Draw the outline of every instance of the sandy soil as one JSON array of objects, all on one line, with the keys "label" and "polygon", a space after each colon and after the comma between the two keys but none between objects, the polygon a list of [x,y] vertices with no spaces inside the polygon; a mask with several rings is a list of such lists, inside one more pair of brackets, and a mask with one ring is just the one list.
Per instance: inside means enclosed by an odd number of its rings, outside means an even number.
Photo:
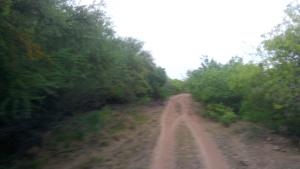
[{"label": "sandy soil", "polygon": [[209,120],[205,120],[204,123],[206,129],[210,134],[215,142],[217,143],[224,154],[226,159],[229,163],[231,169],[300,169],[300,152],[298,148],[292,144],[290,140],[281,136],[275,134],[271,131],[253,124],[245,122],[239,122],[228,127],[227,128],[218,123]]},{"label": "sandy soil", "polygon": [[[188,94],[180,94],[170,98],[169,102],[162,115],[161,122],[161,132],[156,145],[153,156],[153,160],[151,165],[151,169],[171,169],[178,168],[181,164],[177,163],[185,157],[178,158],[178,153],[175,153],[175,144],[177,140],[175,136],[177,131],[184,127],[188,128],[186,132],[190,132],[191,136],[194,141],[193,147],[189,149],[192,150],[196,149],[198,154],[198,160],[193,160],[188,164],[193,166],[197,166],[200,160],[204,168],[209,169],[229,169],[229,166],[222,153],[214,142],[213,142],[203,126],[202,127],[201,119],[195,112],[190,95]],[[190,168],[192,167],[185,166],[185,168]],[[183,151],[182,153],[189,154]],[[194,152],[190,152],[193,154]]]},{"label": "sandy soil", "polygon": [[300,169],[300,152],[298,148],[289,141],[291,140],[275,134],[269,130],[256,124],[245,122],[239,122],[228,127],[225,127],[219,123],[206,119],[201,118],[200,114],[202,110],[201,104],[193,102],[189,94],[182,94],[171,97],[162,115],[160,122],[161,128],[161,132],[155,147],[152,158],[151,169],[241,169]]}]

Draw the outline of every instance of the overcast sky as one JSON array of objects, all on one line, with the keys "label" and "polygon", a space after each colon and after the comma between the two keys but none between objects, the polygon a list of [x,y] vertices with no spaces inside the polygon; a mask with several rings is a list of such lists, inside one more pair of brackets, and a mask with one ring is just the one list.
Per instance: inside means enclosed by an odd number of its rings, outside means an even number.
[{"label": "overcast sky", "polygon": [[[227,61],[233,56],[240,56],[245,58],[245,60],[251,60],[255,59],[253,55],[257,46],[262,40],[261,35],[270,32],[272,28],[281,22],[284,16],[284,10],[286,6],[292,0],[104,0],[106,7],[106,12],[113,22],[115,30],[119,36],[130,36],[145,42],[144,49],[151,52],[156,64],[166,69],[168,75],[172,78],[184,79],[187,70],[196,69],[200,64],[202,55],[206,55],[218,61],[223,63]],[[81,4],[87,4],[93,2],[93,0],[81,0]]]}]

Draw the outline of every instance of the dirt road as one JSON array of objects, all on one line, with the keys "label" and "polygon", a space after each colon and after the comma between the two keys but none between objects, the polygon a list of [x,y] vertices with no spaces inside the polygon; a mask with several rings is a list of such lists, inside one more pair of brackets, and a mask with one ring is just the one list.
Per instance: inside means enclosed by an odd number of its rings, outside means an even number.
[{"label": "dirt road", "polygon": [[[221,124],[210,120],[201,118],[196,112],[202,111],[201,104],[193,102],[189,94],[181,94],[171,97],[167,103],[155,103],[142,106],[136,109],[130,108],[126,112],[138,112],[146,120],[135,128],[129,128],[119,133],[115,134],[111,133],[107,138],[109,145],[103,145],[104,139],[90,140],[89,144],[84,144],[85,146],[73,152],[57,154],[49,159],[44,169],[300,169],[300,150],[298,149],[285,138],[269,131],[269,130],[252,123],[241,121],[231,125],[230,127],[225,127]],[[123,118],[126,117],[123,109],[120,109]]]},{"label": "dirt road", "polygon": [[191,98],[189,94],[182,94],[171,97],[161,117],[161,132],[154,150],[152,163],[151,164],[151,169],[168,169],[187,168],[192,169],[196,168],[217,169],[229,169],[229,166],[222,153],[211,139],[209,135],[201,124],[201,118],[194,113],[196,112],[193,108]]}]

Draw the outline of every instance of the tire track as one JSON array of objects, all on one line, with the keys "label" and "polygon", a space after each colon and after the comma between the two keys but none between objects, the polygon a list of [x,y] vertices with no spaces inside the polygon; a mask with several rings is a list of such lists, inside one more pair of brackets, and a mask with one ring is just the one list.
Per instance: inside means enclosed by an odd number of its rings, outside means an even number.
[{"label": "tire track", "polygon": [[[190,152],[186,152],[185,149],[181,151],[185,151],[181,153],[187,156],[194,153],[193,150],[196,149],[198,150],[198,155],[193,157],[193,158],[197,157],[199,161],[194,163],[196,163],[203,164],[204,168],[209,169],[229,169],[229,166],[222,153],[217,146],[211,139],[207,132],[205,130],[204,126],[201,125],[201,118],[196,115],[192,105],[192,100],[190,94],[182,94],[171,97],[162,115],[161,120],[161,132],[159,137],[153,154],[152,163],[150,167],[152,169],[175,169],[179,167],[183,164],[187,162],[183,160],[190,159],[179,155],[177,155],[181,152],[175,152],[176,143],[179,139],[175,137],[176,135],[176,131],[182,129],[182,127],[186,127],[188,129],[186,131],[191,133],[192,142],[188,142],[191,144],[195,143],[195,145],[189,145],[195,148],[189,148]],[[194,169],[191,165],[190,167],[185,169]],[[184,137],[188,137],[188,135],[183,135]],[[199,167],[199,165],[195,164],[195,166]]]}]

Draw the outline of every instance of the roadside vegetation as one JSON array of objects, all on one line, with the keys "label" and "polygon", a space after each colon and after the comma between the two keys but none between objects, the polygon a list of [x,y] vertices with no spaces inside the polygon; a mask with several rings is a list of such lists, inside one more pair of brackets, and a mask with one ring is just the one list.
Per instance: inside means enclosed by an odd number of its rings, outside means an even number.
[{"label": "roadside vegetation", "polygon": [[266,35],[258,54],[264,59],[258,63],[251,62],[247,63],[243,62],[242,58],[234,57],[226,64],[219,63],[214,60],[204,56],[202,64],[199,69],[189,72],[186,84],[195,99],[203,102],[208,105],[204,115],[228,125],[238,119],[241,119],[261,123],[279,133],[287,135],[299,141],[300,133],[300,52],[299,44],[300,26],[300,5],[290,5],[286,10],[287,18],[282,24],[278,26],[270,33]]},{"label": "roadside vegetation", "polygon": [[[290,5],[286,11],[288,17],[285,22],[266,35],[259,52],[263,59],[260,63],[244,63],[240,57],[234,57],[224,65],[206,57],[203,58],[203,63],[199,69],[189,72],[186,81],[168,78],[164,69],[155,64],[150,52],[143,50],[143,42],[130,37],[120,37],[116,35],[111,22],[104,12],[102,3],[89,6],[76,6],[72,0],[0,0],[0,169],[28,169],[40,168],[48,159],[61,153],[66,154],[87,145],[97,143],[100,147],[109,145],[113,139],[119,139],[118,134],[125,130],[133,130],[148,120],[137,110],[132,110],[136,105],[149,103],[153,100],[162,100],[171,95],[189,91],[196,100],[206,103],[207,107],[203,115],[220,122],[227,126],[241,119],[263,124],[279,133],[288,135],[299,140],[300,134],[300,50],[299,44],[300,34],[300,5]],[[121,109],[113,108],[121,105]]]},{"label": "roadside vegetation", "polygon": [[[97,149],[100,155],[101,150],[113,144],[117,144],[117,142],[125,138],[128,133],[134,133],[140,127],[150,120],[144,109],[147,108],[149,103],[145,104],[138,104],[116,105],[111,106],[107,106],[100,110],[92,111],[78,114],[58,122],[49,129],[48,132],[43,135],[43,142],[39,145],[35,145],[28,149],[25,156],[22,159],[14,160],[12,164],[3,165],[3,168],[20,168],[37,169],[44,168],[50,165],[61,162],[60,158],[65,159],[62,161],[70,161],[74,155],[80,155],[82,151],[86,151],[92,149]],[[82,159],[79,164],[79,168],[87,168],[95,164],[100,164],[106,156],[96,155],[91,156],[88,153],[86,162]],[[159,104],[153,102],[150,104]]]},{"label": "roadside vegetation", "polygon": [[185,85],[185,81],[176,79],[168,79],[163,87],[163,93],[165,98],[169,96],[181,93],[187,91]]},{"label": "roadside vegetation", "polygon": [[[85,139],[85,131],[98,130],[111,121],[109,117],[114,116],[110,111],[102,110],[106,105],[115,104],[126,104],[138,101],[147,102],[153,99],[163,99],[177,90],[168,79],[164,69],[154,64],[151,54],[143,49],[143,42],[129,37],[124,38],[116,35],[111,22],[104,12],[102,5],[80,6],[74,5],[72,0],[0,0],[0,7],[0,108],[0,169],[3,164],[13,164],[15,159],[22,159],[32,147],[42,146],[44,133],[61,121],[74,115],[95,110],[101,110],[90,113],[86,116],[79,116],[76,125],[82,126],[77,129],[54,137],[54,141],[59,140],[66,145],[69,141]],[[3,167],[8,169],[8,165]]]}]

